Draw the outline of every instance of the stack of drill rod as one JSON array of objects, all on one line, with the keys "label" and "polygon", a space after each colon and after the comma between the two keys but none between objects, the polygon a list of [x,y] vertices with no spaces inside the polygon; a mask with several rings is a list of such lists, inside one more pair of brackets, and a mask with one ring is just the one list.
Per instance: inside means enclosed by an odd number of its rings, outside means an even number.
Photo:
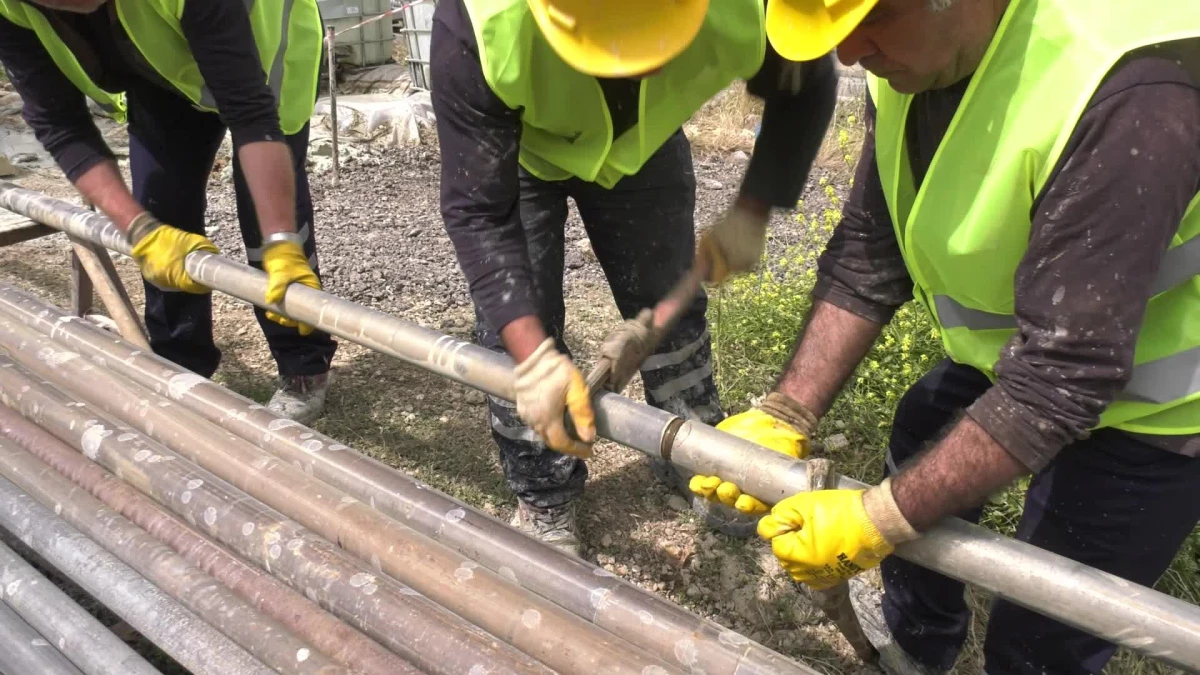
[{"label": "stack of drill rod", "polygon": [[[616,578],[604,570],[556,551],[455,500],[265,408],[7,285],[0,286],[0,525],[193,673],[576,673],[815,673],[748,639]],[[24,647],[1,650],[0,671],[15,673],[138,673],[155,671],[5,547],[0,549],[0,639]]]}]

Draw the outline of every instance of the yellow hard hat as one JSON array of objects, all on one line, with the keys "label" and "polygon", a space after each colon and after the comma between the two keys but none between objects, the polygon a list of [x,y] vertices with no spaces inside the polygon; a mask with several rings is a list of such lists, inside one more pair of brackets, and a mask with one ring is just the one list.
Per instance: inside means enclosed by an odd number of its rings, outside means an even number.
[{"label": "yellow hard hat", "polygon": [[773,48],[784,58],[793,61],[807,61],[819,58],[832,50],[851,33],[879,0],[768,0],[766,14],[766,32]]},{"label": "yellow hard hat", "polygon": [[700,30],[708,9],[709,0],[527,0],[533,15],[548,43],[565,62],[580,72],[598,77],[627,77],[646,74],[659,68],[686,49]]}]

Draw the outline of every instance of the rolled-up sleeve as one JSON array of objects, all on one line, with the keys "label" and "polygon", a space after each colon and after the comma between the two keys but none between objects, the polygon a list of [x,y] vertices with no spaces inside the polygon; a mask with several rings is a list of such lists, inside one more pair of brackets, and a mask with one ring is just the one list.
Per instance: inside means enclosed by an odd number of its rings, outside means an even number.
[{"label": "rolled-up sleeve", "polygon": [[234,148],[253,142],[283,140],[276,99],[267,82],[245,3],[241,0],[205,0],[184,4],[181,26],[206,85],[211,93],[221,120],[229,128]]},{"label": "rolled-up sleeve", "polygon": [[451,240],[474,301],[490,325],[498,330],[519,317],[539,314],[526,241],[519,214],[519,155],[521,124],[519,111],[510,109],[494,94],[484,77],[466,12],[459,0],[443,0],[435,10],[431,46],[432,103],[435,113],[441,157],[441,207],[445,228]]},{"label": "rolled-up sleeve", "polygon": [[864,140],[855,173],[854,183],[839,222],[818,261],[818,278],[813,293],[814,298],[832,304],[876,323],[887,324],[899,307],[913,298],[913,284],[902,255],[888,209],[875,159],[874,107],[868,100],[866,114]]}]

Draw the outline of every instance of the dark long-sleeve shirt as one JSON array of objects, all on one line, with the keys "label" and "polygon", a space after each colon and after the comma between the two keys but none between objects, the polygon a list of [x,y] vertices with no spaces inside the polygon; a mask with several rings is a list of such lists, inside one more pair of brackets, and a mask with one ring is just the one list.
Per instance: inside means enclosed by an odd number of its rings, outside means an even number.
[{"label": "dark long-sleeve shirt", "polygon": [[[446,228],[475,301],[490,324],[499,329],[518,317],[538,314],[523,232],[518,213],[518,162],[522,114],[504,104],[485,81],[471,20],[461,0],[443,0],[435,10],[431,45],[432,99],[437,121],[442,163],[441,206]],[[830,58],[805,64],[788,64],[768,46],[764,62],[758,73],[746,83],[748,92],[766,101],[761,131],[741,188],[742,194],[774,207],[794,207],[824,134],[836,100],[837,77]],[[600,79],[616,137],[637,123],[639,83],[629,79]],[[791,68],[801,69],[801,87],[791,87]]]},{"label": "dark long-sleeve shirt", "polygon": [[[275,98],[265,80],[249,18],[243,0],[208,0],[184,3],[181,28],[224,124],[230,128],[235,148],[249,142],[282,139]],[[71,181],[102,160],[113,157],[88,113],[85,96],[58,68],[34,32],[0,17],[0,59],[24,102],[23,116],[47,151],[51,154]],[[144,85],[159,86],[175,91],[145,60],[127,36],[116,15],[115,3],[111,2],[91,13],[83,14],[39,8],[97,86],[108,91],[122,91]]]},{"label": "dark long-sleeve shirt", "polygon": [[[1129,57],[1111,72],[1089,103],[1030,214],[1032,222],[1028,248],[1015,273],[1015,313],[1018,330],[996,363],[997,382],[966,413],[1030,470],[1042,469],[1065,445],[1085,437],[1130,378],[1138,333],[1160,262],[1190,202],[1200,189],[1200,83],[1169,54],[1149,50]],[[868,105],[868,129],[853,188],[840,223],[818,263],[819,274],[814,296],[876,322],[887,322],[898,307],[912,298],[913,284],[900,253],[875,162],[874,109]],[[949,88],[916,95],[908,117],[907,138],[915,181],[921,182],[966,90],[966,81]],[[1138,435],[1143,440],[1178,453],[1199,454],[1199,437]]]}]

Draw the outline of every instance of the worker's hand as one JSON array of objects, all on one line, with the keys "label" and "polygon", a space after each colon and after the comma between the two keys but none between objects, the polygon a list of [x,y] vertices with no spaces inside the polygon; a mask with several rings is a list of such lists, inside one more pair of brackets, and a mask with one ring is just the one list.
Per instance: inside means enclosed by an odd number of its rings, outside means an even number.
[{"label": "worker's hand", "polygon": [[865,490],[827,490],[799,493],[776,504],[769,514],[760,520],[757,528],[759,536],[771,541],[773,553],[792,578],[817,590],[823,590],[879,564],[898,544],[920,536],[903,517],[892,496],[890,482],[886,479],[882,485]]},{"label": "worker's hand", "polygon": [[208,293],[210,289],[192,279],[186,271],[184,262],[188,254],[194,251],[206,251],[219,254],[217,246],[203,235],[195,234],[161,223],[148,213],[143,213],[134,219],[130,226],[128,234],[133,245],[131,253],[146,280],[157,286],[195,294]]},{"label": "worker's hand", "polygon": [[[816,417],[802,405],[777,392],[771,392],[760,406],[740,414],[729,417],[717,425],[717,429],[791,457],[799,459],[807,457],[810,451],[809,439],[815,430],[817,423]],[[750,495],[743,494],[737,485],[715,476],[695,475],[690,480],[689,487],[693,492],[712,501],[717,501],[741,512],[753,515],[767,512],[768,508],[764,503]]]},{"label": "worker's hand", "polygon": [[[310,265],[299,243],[285,240],[269,244],[263,251],[263,267],[268,276],[265,302],[270,305],[279,305],[285,298],[287,287],[293,283],[298,283],[317,290],[321,289],[320,281]],[[275,312],[268,310],[265,317],[283,326],[297,328],[301,336],[309,335],[313,331],[313,327],[285,317]]]},{"label": "worker's hand", "polygon": [[[516,379],[515,386],[517,410],[519,417],[536,432],[552,450],[583,458],[592,457],[592,445],[596,439],[595,418],[587,385],[582,374],[569,358],[556,349],[553,338],[546,338],[533,353],[515,368]],[[579,440],[571,439],[564,425],[564,414],[570,414]]]},{"label": "worker's hand", "polygon": [[611,392],[621,392],[648,356],[657,338],[653,325],[654,310],[644,309],[633,319],[626,320],[606,338],[600,349],[601,357],[609,359],[610,373],[606,386]]},{"label": "worker's hand", "polygon": [[699,269],[707,270],[706,281],[718,285],[722,284],[729,276],[751,271],[756,268],[765,250],[767,225],[769,218],[769,209],[739,201],[718,221],[703,234],[699,243],[695,263]]}]

